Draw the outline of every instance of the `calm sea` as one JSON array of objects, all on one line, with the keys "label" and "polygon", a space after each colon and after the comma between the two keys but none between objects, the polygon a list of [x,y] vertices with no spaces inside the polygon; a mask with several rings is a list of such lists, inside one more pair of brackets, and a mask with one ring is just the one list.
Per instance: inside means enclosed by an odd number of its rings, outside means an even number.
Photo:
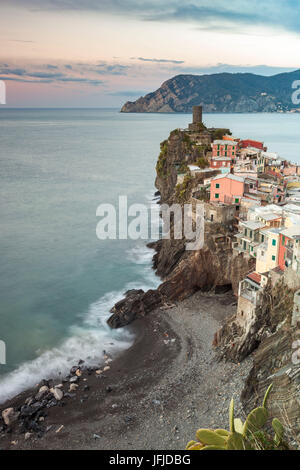
[{"label": "calm sea", "polygon": [[[111,306],[122,297],[123,292],[133,287],[146,289],[156,287],[159,282],[151,270],[152,251],[146,248],[146,240],[99,241],[96,236],[96,207],[102,203],[117,203],[119,195],[127,195],[129,202],[153,205],[155,166],[160,144],[175,127],[186,127],[192,116],[185,114],[121,114],[115,109],[77,109],[18,110],[0,109],[0,197],[0,260],[0,339],[5,341],[7,348],[7,365],[0,365],[0,401],[34,384],[40,379],[65,371],[78,359],[83,359],[92,364],[97,362],[104,349],[116,353],[128,347],[134,341],[130,329],[111,331],[106,324]],[[269,149],[299,163],[300,114],[211,114],[203,116],[207,125],[229,127],[236,136],[263,140]]]}]

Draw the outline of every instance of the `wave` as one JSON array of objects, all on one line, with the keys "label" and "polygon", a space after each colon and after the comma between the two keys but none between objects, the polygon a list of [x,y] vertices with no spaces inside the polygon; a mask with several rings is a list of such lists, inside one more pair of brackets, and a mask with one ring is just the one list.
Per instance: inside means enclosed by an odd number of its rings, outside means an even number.
[{"label": "wave", "polygon": [[[69,373],[70,368],[80,360],[85,361],[85,367],[99,367],[103,362],[103,349],[113,358],[133,345],[134,337],[133,333],[127,328],[112,330],[107,324],[107,320],[111,314],[109,309],[124,296],[124,292],[131,289],[141,289],[145,291],[151,288],[156,289],[160,282],[159,278],[155,275],[152,266],[153,249],[148,248],[143,240],[134,247],[126,252],[128,260],[137,266],[137,281],[127,283],[122,290],[118,292],[114,291],[107,293],[89,307],[88,311],[83,314],[81,320],[81,325],[74,325],[70,327],[68,337],[56,347],[42,353],[35,359],[24,363],[0,379],[0,404],[5,401],[34,386],[44,379],[62,378]],[[153,193],[146,197],[148,204],[157,208],[158,206],[153,200]]]},{"label": "wave", "polygon": [[[5,376],[0,381],[0,404],[5,401],[34,386],[42,380],[47,379],[63,377],[67,374],[72,366],[76,364],[80,359],[85,361],[85,366],[99,366],[103,361],[103,350],[113,357],[114,357],[131,346],[134,340],[134,335],[126,328],[111,330],[107,324],[106,321],[110,315],[109,310],[116,302],[122,298],[124,292],[111,292],[106,294],[97,301],[91,305],[87,313],[84,317],[82,326],[72,326],[69,331],[69,336],[57,347],[50,350],[46,351],[34,360],[23,363],[16,369]],[[127,285],[125,290],[129,289],[131,285]]]}]

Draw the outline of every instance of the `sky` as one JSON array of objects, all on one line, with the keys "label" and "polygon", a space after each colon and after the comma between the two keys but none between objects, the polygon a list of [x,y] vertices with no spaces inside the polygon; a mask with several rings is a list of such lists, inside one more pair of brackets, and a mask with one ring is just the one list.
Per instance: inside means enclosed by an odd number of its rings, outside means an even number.
[{"label": "sky", "polygon": [[300,68],[300,4],[299,0],[209,0],[0,0],[0,80],[5,82],[7,107],[119,107],[126,101],[132,101],[158,88],[166,80],[178,74],[199,74],[227,72],[248,72],[267,75],[291,71]]}]

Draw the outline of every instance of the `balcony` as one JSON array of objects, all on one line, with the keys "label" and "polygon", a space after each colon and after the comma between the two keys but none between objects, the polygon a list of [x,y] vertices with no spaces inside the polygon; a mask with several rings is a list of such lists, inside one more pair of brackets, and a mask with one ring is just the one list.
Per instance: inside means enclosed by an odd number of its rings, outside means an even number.
[{"label": "balcony", "polygon": [[258,304],[259,296],[259,291],[257,291],[250,289],[244,287],[241,291],[240,296],[243,297],[248,300],[254,305],[256,306]]}]

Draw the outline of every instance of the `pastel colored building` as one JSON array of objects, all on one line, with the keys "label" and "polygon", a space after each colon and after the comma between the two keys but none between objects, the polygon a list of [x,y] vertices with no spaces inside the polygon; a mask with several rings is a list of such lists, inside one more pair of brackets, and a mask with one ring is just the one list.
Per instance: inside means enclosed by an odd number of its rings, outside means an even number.
[{"label": "pastel colored building", "polygon": [[231,165],[232,159],[229,157],[212,157],[210,163],[210,167],[216,169],[220,169],[227,168],[229,172]]},{"label": "pastel colored building", "polygon": [[210,202],[217,202],[229,204],[238,204],[243,196],[245,183],[244,182],[244,178],[236,176],[232,174],[228,173],[229,174],[219,175],[211,180],[210,198]]},{"label": "pastel colored building", "polygon": [[279,242],[280,230],[282,229],[276,228],[272,228],[267,230],[265,229],[260,232],[263,236],[263,243],[257,247],[256,264],[256,272],[260,273],[264,273],[270,271],[278,266]]},{"label": "pastel colored building", "polygon": [[282,172],[284,176],[290,176],[299,175],[300,173],[300,166],[294,165],[290,166],[288,166],[284,168],[283,168]]},{"label": "pastel colored building", "polygon": [[212,157],[226,157],[235,158],[238,144],[237,142],[229,140],[215,140],[212,144]]},{"label": "pastel colored building", "polygon": [[279,247],[278,262],[279,266],[283,271],[293,263],[298,257],[293,255],[296,247],[298,250],[298,246],[300,239],[300,227],[298,224],[297,226],[293,226],[289,228],[283,229],[280,233]]}]

